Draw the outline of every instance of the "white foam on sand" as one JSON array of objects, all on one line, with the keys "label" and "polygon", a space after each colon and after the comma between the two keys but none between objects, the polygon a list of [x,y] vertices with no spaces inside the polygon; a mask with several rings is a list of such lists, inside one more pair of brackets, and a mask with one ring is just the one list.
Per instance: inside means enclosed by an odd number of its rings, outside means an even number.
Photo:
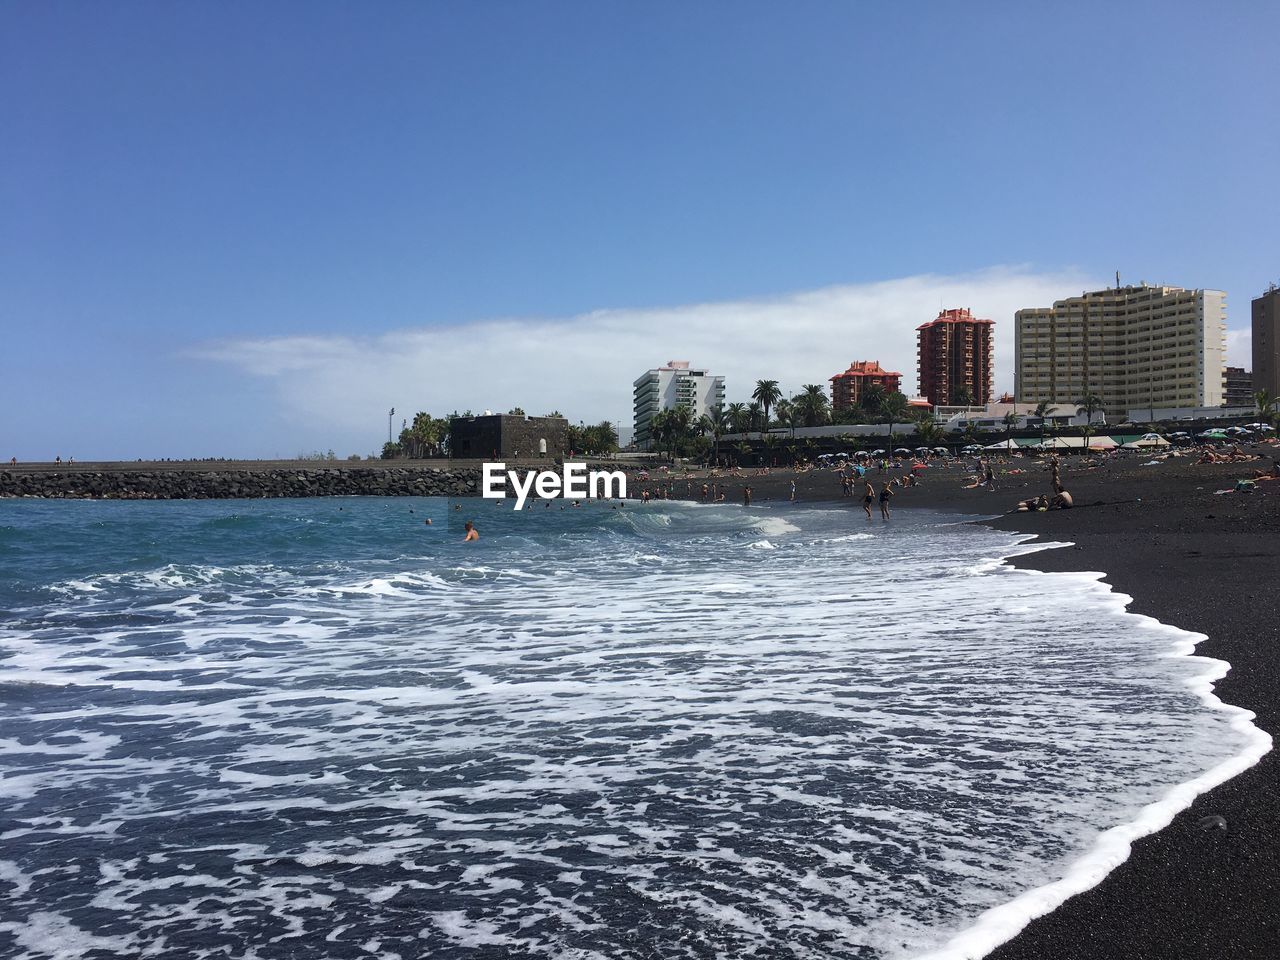
[{"label": "white foam on sand", "polygon": [[[1068,899],[1101,883],[1110,872],[1128,859],[1135,841],[1164,829],[1199,796],[1257,764],[1273,747],[1272,736],[1255,725],[1256,713],[1224,702],[1214,693],[1214,683],[1226,676],[1232,666],[1227,661],[1195,654],[1196,645],[1209,638],[1201,633],[1184,630],[1147,616],[1126,611],[1133,598],[1104,585],[1105,572],[1051,573],[1032,570],[1017,570],[1024,575],[1058,578],[1085,578],[1106,589],[1116,608],[1136,620],[1141,628],[1169,636],[1171,657],[1185,658],[1204,666],[1200,674],[1183,681],[1208,709],[1228,716],[1242,744],[1238,752],[1199,776],[1169,788],[1160,800],[1143,806],[1133,820],[1104,830],[1085,854],[1075,861],[1061,879],[1042,885],[982,914],[975,923],[939,948],[920,955],[918,960],[977,960],[1020,933],[1031,921],[1052,911]],[[1067,543],[1047,543],[1016,550],[1014,556],[1071,546]]]}]

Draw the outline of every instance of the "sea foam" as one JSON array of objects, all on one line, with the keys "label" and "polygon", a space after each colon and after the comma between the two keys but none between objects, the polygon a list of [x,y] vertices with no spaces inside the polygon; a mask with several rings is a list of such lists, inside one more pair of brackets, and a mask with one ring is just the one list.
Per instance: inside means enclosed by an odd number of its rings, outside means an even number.
[{"label": "sea foam", "polygon": [[[1195,636],[1132,615],[1096,575],[1027,573],[1000,561],[1033,548],[1004,533],[898,512],[888,524],[854,509],[688,507],[678,504],[481,514],[479,545],[462,546],[444,504],[419,500],[411,523],[401,501],[317,501],[252,504],[103,505],[104,530],[70,550],[57,505],[1,507],[32,543],[53,526],[42,565],[0,565],[0,805],[5,819],[0,952],[18,957],[178,951],[201,955],[465,957],[484,950],[539,957],[977,957],[1123,859],[1133,838],[1157,828],[1200,791],[1255,761],[1270,745],[1245,712],[1217,702],[1211,684],[1227,667],[1193,655]],[[160,554],[135,552],[137,542],[163,544]]]}]

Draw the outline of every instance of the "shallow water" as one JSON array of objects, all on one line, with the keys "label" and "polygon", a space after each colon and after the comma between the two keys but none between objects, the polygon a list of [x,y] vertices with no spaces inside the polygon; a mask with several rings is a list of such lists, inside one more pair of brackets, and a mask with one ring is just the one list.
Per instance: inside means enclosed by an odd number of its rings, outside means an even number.
[{"label": "shallow water", "polygon": [[512,511],[472,501],[484,539],[462,546],[444,500],[332,499],[242,502],[0,502],[0,954],[29,958],[142,952],[200,957],[909,957],[940,947],[990,908],[1068,873],[1104,829],[1130,821],[1169,790],[1239,753],[1248,736],[1189,687],[1205,662],[1172,655],[1176,632],[1122,612],[1120,601],[1090,576],[1019,573],[997,561],[1018,550],[1016,537],[903,510],[889,525],[846,509],[747,510],[674,504]]}]

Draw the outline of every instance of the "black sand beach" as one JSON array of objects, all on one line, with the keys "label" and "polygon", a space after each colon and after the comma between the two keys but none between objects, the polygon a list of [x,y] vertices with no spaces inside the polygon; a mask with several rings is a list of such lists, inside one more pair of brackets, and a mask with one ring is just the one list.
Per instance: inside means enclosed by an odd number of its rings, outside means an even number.
[{"label": "black sand beach", "polygon": [[[1280,731],[1280,528],[1280,481],[1259,483],[1253,493],[1216,494],[1271,463],[1276,446],[1258,448],[1266,459],[1245,463],[1198,465],[1183,457],[1147,467],[1148,457],[1133,457],[1089,469],[1065,457],[1061,475],[1077,506],[1070,511],[1012,514],[985,521],[1000,529],[1028,533],[1073,546],[1029,554],[1014,561],[1018,566],[1045,571],[1102,571],[1113,588],[1134,598],[1129,609],[1208,636],[1196,652],[1230,662],[1230,674],[1215,686],[1219,698],[1257,713],[1257,725],[1275,737]],[[996,960],[1087,960],[1165,958],[1220,960],[1280,958],[1280,754],[1273,750],[1251,769],[1203,795],[1167,828],[1136,843],[1129,859],[1094,888],[1071,899],[988,956]],[[1027,468],[1024,475],[997,475],[997,491],[964,490],[961,471],[931,469],[923,486],[899,490],[892,503],[895,513],[926,507],[973,514],[1002,513],[1023,498],[1050,491],[1046,467],[1033,461],[1010,460],[1004,469]],[[838,483],[830,472],[797,478],[797,500],[839,500],[860,511],[860,498],[840,498]],[[733,479],[731,490],[750,482],[757,501],[789,498],[790,474]],[[1227,829],[1200,829],[1198,822],[1212,814],[1225,818]]]}]

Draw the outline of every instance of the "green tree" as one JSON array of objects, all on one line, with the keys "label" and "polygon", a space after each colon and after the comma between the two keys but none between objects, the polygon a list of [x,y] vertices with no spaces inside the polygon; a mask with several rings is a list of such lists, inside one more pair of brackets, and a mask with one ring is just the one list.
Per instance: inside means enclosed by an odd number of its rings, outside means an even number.
[{"label": "green tree", "polygon": [[1003,423],[1006,429],[1007,436],[1007,440],[1011,440],[1013,431],[1018,427],[1020,417],[1015,412],[1007,412],[1003,418]]},{"label": "green tree", "polygon": [[860,400],[860,406],[869,413],[877,416],[882,414],[881,408],[887,393],[882,385],[873,383],[863,391]]},{"label": "green tree", "polygon": [[513,416],[518,416],[522,417],[526,416],[525,412],[522,407],[517,406],[508,411],[508,415]]},{"label": "green tree", "polygon": [[400,444],[392,442],[386,442],[383,446],[380,458],[386,460],[399,458],[402,454]]},{"label": "green tree", "polygon": [[822,425],[827,421],[830,408],[830,402],[823,387],[816,384],[807,384],[802,387],[802,392],[794,398],[793,403],[806,427],[812,427]]},{"label": "green tree", "polygon": [[763,410],[764,431],[768,430],[770,407],[776,404],[783,394],[776,380],[758,380],[751,398],[758,403]]},{"label": "green tree", "polygon": [[679,405],[661,411],[652,418],[650,429],[659,450],[666,448],[669,457],[674,458],[679,451],[683,450],[692,436],[692,411],[688,406]]},{"label": "green tree", "polygon": [[975,402],[972,390],[967,386],[962,386],[953,393],[953,404],[959,406],[972,406]]},{"label": "green tree", "polygon": [[892,442],[894,423],[903,420],[908,408],[906,397],[900,391],[893,391],[885,394],[880,406],[880,414],[889,422],[889,430],[890,442]]},{"label": "green tree", "polygon": [[775,408],[778,422],[790,428],[790,435],[794,439],[794,432],[798,415],[793,403],[785,398],[782,398],[777,401]]},{"label": "green tree", "polygon": [[1051,403],[1047,400],[1043,400],[1037,403],[1034,412],[1039,421],[1041,436],[1041,444],[1044,443],[1046,431],[1046,419]]},{"label": "green tree", "polygon": [[767,418],[761,427],[762,420],[761,420],[763,408],[759,402],[754,402],[748,406],[749,419],[752,429],[758,429],[761,433],[768,428]]},{"label": "green tree", "polygon": [[1093,416],[1096,411],[1102,408],[1104,402],[1102,398],[1095,393],[1087,392],[1083,397],[1076,401],[1078,408],[1078,414],[1086,414],[1086,423],[1081,432],[1084,439],[1084,448],[1087,450],[1089,444],[1088,439],[1092,432]]},{"label": "green tree", "polygon": [[1272,397],[1268,390],[1264,389],[1254,393],[1253,398],[1258,410],[1261,421],[1274,426],[1278,402],[1278,398]]},{"label": "green tree", "polygon": [[711,408],[708,413],[699,418],[698,425],[699,432],[704,436],[709,434],[713,439],[713,450],[712,454],[713,460],[719,460],[719,445],[721,436],[725,431],[727,424],[727,416],[723,408],[718,405]]},{"label": "green tree", "polygon": [[619,439],[617,431],[610,421],[601,421],[600,423],[587,429],[592,435],[593,448],[599,455],[611,455],[619,450]]},{"label": "green tree", "polygon": [[944,436],[943,432],[935,422],[931,413],[924,413],[915,421],[916,433],[922,445],[932,446],[940,442]]},{"label": "green tree", "polygon": [[726,412],[731,432],[736,433],[746,433],[750,428],[750,416],[747,404],[737,402],[729,404]]}]

